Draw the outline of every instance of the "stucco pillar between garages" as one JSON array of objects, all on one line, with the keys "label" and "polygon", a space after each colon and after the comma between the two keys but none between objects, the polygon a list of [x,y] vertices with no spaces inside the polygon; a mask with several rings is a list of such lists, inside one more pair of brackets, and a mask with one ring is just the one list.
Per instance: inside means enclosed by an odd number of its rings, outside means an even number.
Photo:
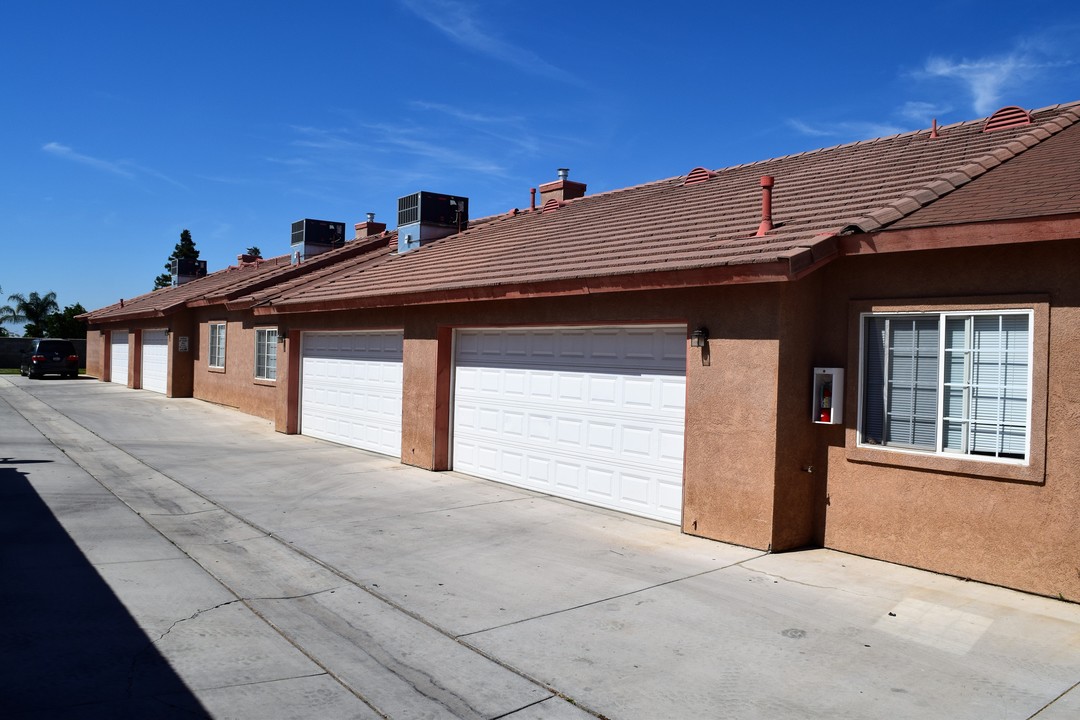
[{"label": "stucco pillar between garages", "polygon": [[297,434],[299,430],[299,418],[301,359],[300,355],[301,341],[301,333],[296,330],[291,330],[283,323],[278,326],[279,340],[277,347],[277,369],[275,413],[274,422],[276,431],[287,434]]},{"label": "stucco pillar between garages", "polygon": [[776,474],[777,392],[779,367],[778,306],[775,288],[764,286],[742,287],[721,291],[714,297],[703,298],[702,310],[687,318],[689,331],[707,327],[709,338],[706,349],[688,347],[685,443],[683,532],[694,535],[764,550],[772,549]]},{"label": "stucco pillar between garages", "polygon": [[[775,455],[775,475],[772,550],[780,551],[823,544],[823,505],[828,464],[818,449],[819,442],[842,441],[842,426],[816,425],[812,413],[812,376],[814,367],[842,367],[847,356],[842,352],[832,354],[817,340],[824,330],[817,325],[821,314],[819,302],[820,280],[811,276],[801,281],[778,284],[778,333],[779,337],[776,398]],[[841,333],[841,343],[844,327],[830,329]]]},{"label": "stucco pillar between garages", "polygon": [[449,447],[450,387],[453,331],[422,318],[406,322],[404,328],[403,356],[402,433],[401,462],[429,470],[449,470]]},{"label": "stucco pillar between garages", "polygon": [[86,337],[86,370],[87,374],[102,381],[106,380],[105,372],[109,358],[109,335],[107,330],[96,328],[87,330]]},{"label": "stucco pillar between garages", "polygon": [[169,351],[168,368],[168,398],[189,398],[193,396],[194,380],[194,359],[196,352],[196,339],[194,335],[196,328],[191,313],[185,312],[173,316],[169,324],[168,347]]}]

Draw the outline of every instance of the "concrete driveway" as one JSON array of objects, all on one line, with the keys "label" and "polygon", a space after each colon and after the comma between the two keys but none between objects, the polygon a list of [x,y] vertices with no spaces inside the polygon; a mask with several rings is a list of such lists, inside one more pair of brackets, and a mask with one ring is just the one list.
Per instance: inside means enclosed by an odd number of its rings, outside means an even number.
[{"label": "concrete driveway", "polygon": [[0,703],[5,717],[456,718],[1005,718],[1080,718],[1080,606],[823,550],[773,555],[681,535],[676,528],[453,473],[431,473],[401,465],[395,460],[307,438],[276,434],[267,422],[194,400],[178,400],[90,380],[45,382],[4,375],[0,380]]}]

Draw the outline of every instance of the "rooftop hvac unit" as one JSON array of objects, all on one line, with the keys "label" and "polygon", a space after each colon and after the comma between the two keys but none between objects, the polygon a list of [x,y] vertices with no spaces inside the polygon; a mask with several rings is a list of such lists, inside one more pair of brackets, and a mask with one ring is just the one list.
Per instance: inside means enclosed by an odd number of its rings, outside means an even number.
[{"label": "rooftop hvac unit", "polygon": [[341,246],[345,243],[345,224],[340,222],[306,219],[292,223],[291,245],[294,254],[298,252],[303,260],[304,259]]},{"label": "rooftop hvac unit", "polygon": [[447,236],[468,228],[468,198],[464,197],[421,191],[398,199],[398,250],[400,254],[416,249],[427,242]]},{"label": "rooftop hvac unit", "polygon": [[172,276],[172,285],[175,286],[206,276],[207,272],[207,262],[204,260],[199,260],[183,258],[184,259],[172,259],[170,271]]}]

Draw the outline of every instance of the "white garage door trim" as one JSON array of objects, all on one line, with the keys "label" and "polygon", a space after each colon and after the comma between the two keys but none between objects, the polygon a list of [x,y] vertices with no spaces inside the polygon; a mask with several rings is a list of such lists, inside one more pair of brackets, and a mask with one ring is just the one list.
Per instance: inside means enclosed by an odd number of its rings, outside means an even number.
[{"label": "white garage door trim", "polygon": [[142,389],[163,394],[167,394],[168,362],[168,334],[166,329],[153,329],[142,331],[142,344],[141,385]]},{"label": "white garage door trim", "polygon": [[300,431],[305,435],[400,458],[401,454],[402,375],[403,331],[379,331],[375,332],[303,332],[301,370]]},{"label": "white garage door trim", "polygon": [[110,339],[111,356],[110,363],[110,382],[127,386],[128,382],[129,354],[129,334],[127,330],[110,332]]},{"label": "white garage door trim", "polygon": [[681,523],[685,410],[686,326],[657,326],[567,327],[459,330],[455,333],[452,463],[454,470],[578,501],[672,523]]}]

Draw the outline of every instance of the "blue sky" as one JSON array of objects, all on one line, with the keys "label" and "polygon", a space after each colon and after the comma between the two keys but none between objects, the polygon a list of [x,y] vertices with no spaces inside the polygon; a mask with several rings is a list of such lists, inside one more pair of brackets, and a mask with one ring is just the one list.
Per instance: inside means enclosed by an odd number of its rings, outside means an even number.
[{"label": "blue sky", "polygon": [[370,212],[393,228],[397,197],[420,190],[467,195],[473,218],[529,205],[529,188],[553,180],[561,166],[593,193],[683,174],[698,165],[716,168],[863,139],[989,115],[1004,104],[1033,108],[1080,99],[1080,9],[1065,3],[936,0],[928,3],[672,2],[663,3],[374,0],[367,2],[86,2],[0,2],[0,98],[0,288],[7,294],[56,291],[61,306],[80,302],[89,310],[147,292],[186,227],[212,270],[224,268],[251,244],[268,256],[288,253],[290,222],[303,218],[344,221],[349,228]]}]

